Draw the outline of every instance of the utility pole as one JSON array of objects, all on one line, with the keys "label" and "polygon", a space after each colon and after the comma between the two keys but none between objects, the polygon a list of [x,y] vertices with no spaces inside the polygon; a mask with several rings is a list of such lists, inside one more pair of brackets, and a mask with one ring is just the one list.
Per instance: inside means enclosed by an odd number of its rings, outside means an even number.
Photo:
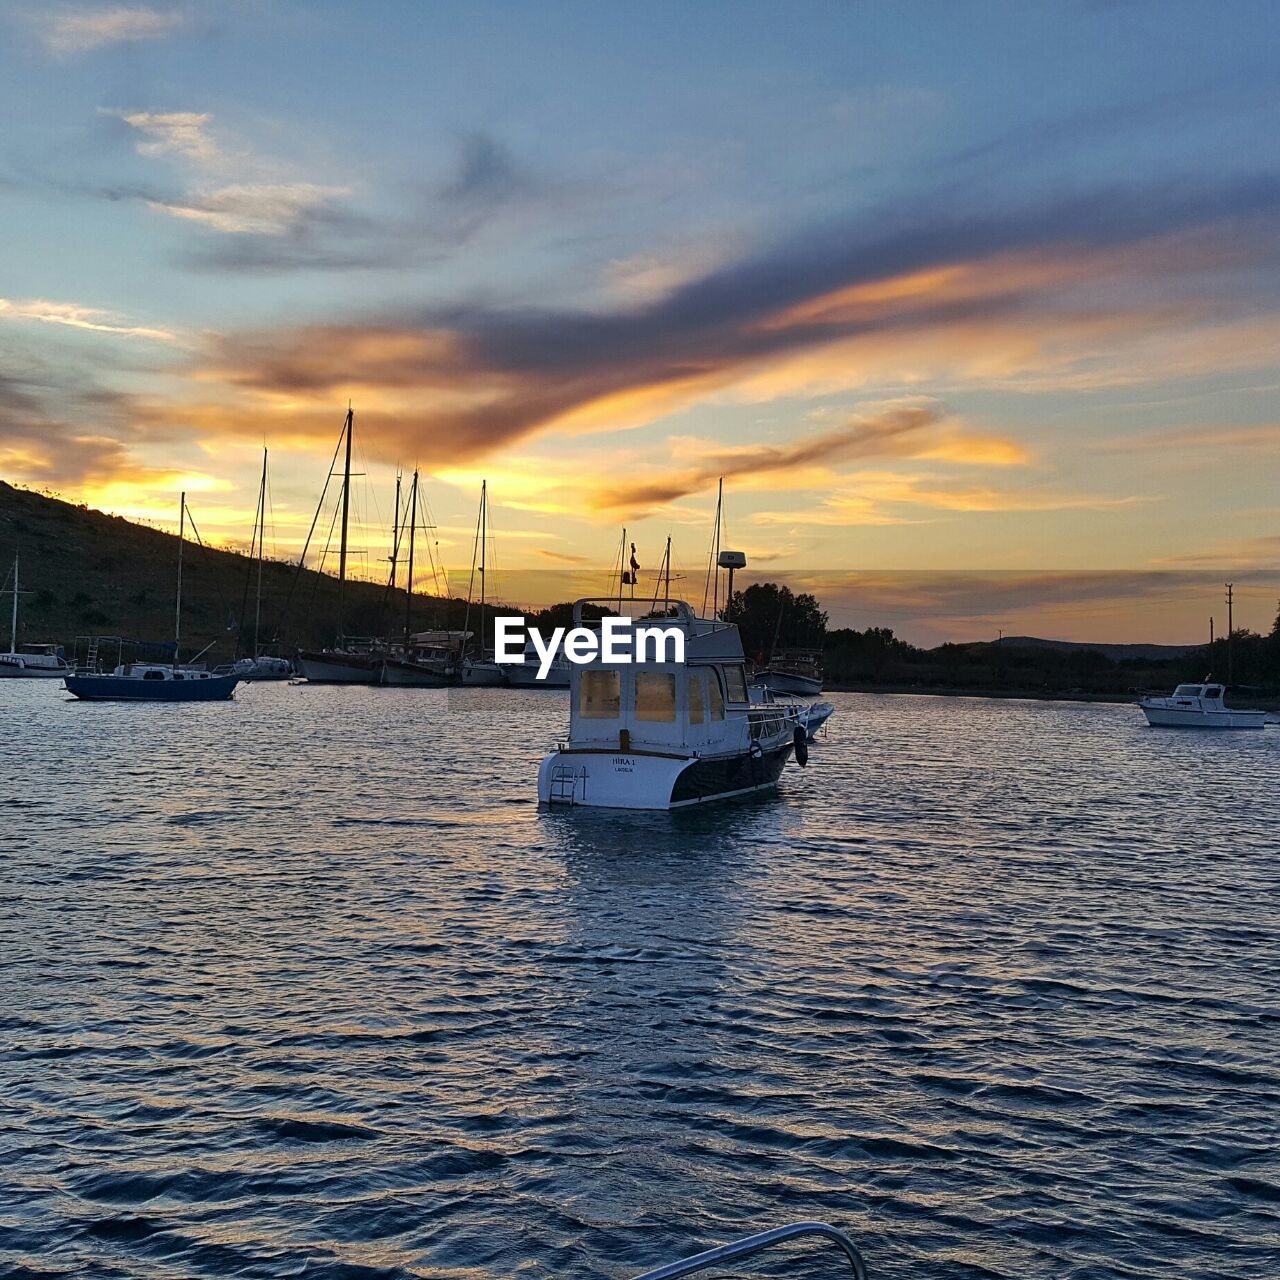
[{"label": "utility pole", "polygon": [[1229,582],[1226,586],[1226,601],[1228,609],[1227,654],[1227,675],[1226,682],[1228,686],[1232,683],[1233,677],[1233,593],[1234,584]]}]

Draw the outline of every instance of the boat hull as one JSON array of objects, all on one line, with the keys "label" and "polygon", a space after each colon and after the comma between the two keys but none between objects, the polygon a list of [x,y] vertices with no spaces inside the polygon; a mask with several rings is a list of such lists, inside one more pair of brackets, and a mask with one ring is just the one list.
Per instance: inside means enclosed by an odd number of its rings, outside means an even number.
[{"label": "boat hull", "polygon": [[835,708],[831,702],[812,703],[808,708],[801,707],[799,714],[806,731],[806,735],[809,740],[813,740],[816,733],[821,728],[834,712]]},{"label": "boat hull", "polygon": [[65,689],[79,699],[89,701],[172,702],[222,701],[230,699],[241,677],[233,674],[186,680],[151,680],[133,676],[85,674],[65,676]]},{"label": "boat hull", "polygon": [[1160,707],[1142,704],[1142,709],[1150,726],[1193,729],[1262,729],[1266,721],[1266,712],[1227,709],[1204,711],[1193,708]]},{"label": "boat hull", "polygon": [[21,654],[18,662],[0,660],[0,679],[9,678],[42,679],[61,679],[70,674],[70,668],[66,665],[49,667],[31,666],[21,660]]},{"label": "boat hull", "polygon": [[538,666],[530,661],[522,664],[512,664],[504,667],[507,682],[513,687],[540,688],[559,688],[568,689],[570,685],[570,668],[566,665],[553,665],[543,680],[538,678]]},{"label": "boat hull", "polygon": [[822,692],[823,684],[822,679],[803,675],[792,672],[767,669],[758,676],[758,682],[776,693],[781,693],[805,696],[816,696]]},{"label": "boat hull", "polygon": [[757,755],[749,751],[714,757],[568,749],[552,753],[543,760],[539,773],[539,800],[541,804],[648,810],[667,810],[694,806],[753,793],[775,786],[793,749],[789,740]]},{"label": "boat hull", "polygon": [[389,659],[383,665],[380,682],[383,686],[398,687],[444,687],[451,683],[447,672],[435,667]]},{"label": "boat hull", "polygon": [[502,686],[508,683],[504,668],[495,663],[483,662],[468,662],[464,665],[461,679],[464,686],[493,687]]},{"label": "boat hull", "polygon": [[322,652],[299,652],[296,665],[304,679],[310,683],[377,684],[380,678],[383,664],[381,659],[368,658],[363,655]]}]

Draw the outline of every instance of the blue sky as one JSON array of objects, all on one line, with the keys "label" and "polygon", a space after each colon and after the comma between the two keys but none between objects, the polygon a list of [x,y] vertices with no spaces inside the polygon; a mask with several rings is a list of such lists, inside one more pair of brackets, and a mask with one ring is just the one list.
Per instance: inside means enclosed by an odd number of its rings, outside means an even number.
[{"label": "blue sky", "polygon": [[[303,533],[348,397],[354,402],[369,474],[368,521],[389,509],[394,465],[423,465],[446,562],[465,564],[478,479],[488,477],[507,564],[598,570],[624,522],[655,556],[668,532],[688,565],[703,558],[716,474],[726,474],[731,532],[760,566],[786,570],[1267,569],[1277,556],[1280,120],[1274,7],[1266,4],[852,4],[6,4],[0,7],[0,235],[6,245],[0,287],[0,476],[164,523],[183,485],[220,538],[247,542],[260,445],[270,445],[281,553]],[[1166,627],[1200,630],[1195,594]],[[1268,587],[1259,587],[1252,626],[1269,622]],[[369,573],[387,531],[367,529]]]}]

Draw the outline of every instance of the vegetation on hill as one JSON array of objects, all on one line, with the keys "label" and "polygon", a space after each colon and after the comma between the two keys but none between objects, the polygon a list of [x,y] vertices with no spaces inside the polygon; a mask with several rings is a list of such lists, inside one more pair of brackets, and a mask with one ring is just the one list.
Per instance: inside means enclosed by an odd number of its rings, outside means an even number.
[{"label": "vegetation on hill", "polygon": [[[174,535],[0,482],[0,580],[11,570],[15,549],[21,557],[20,643],[54,642],[71,653],[77,636],[108,635],[164,643],[173,639],[178,539]],[[189,539],[184,550],[182,652],[187,658],[211,643],[206,660],[219,663],[249,650],[253,639],[255,564],[243,554],[203,547]],[[337,627],[338,579],[309,570],[298,574],[296,564],[269,560],[263,565],[261,635],[263,649],[289,654],[296,647],[332,644]],[[403,631],[406,594],[375,583],[347,582],[344,595],[345,632],[349,635],[381,635]],[[466,608],[464,600],[433,600],[415,597],[411,626],[416,630],[461,625]]]}]

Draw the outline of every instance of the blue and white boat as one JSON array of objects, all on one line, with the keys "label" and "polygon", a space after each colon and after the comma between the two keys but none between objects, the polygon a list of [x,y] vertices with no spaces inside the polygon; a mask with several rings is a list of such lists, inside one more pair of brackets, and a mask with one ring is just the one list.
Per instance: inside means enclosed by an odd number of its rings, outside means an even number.
[{"label": "blue and white boat", "polygon": [[110,673],[79,673],[65,676],[65,687],[77,698],[90,701],[218,701],[230,698],[243,677],[237,673],[213,674],[203,669],[138,662],[119,665]]},{"label": "blue and white boat", "polygon": [[174,661],[170,664],[143,662],[120,663],[109,674],[90,670],[67,675],[64,680],[66,690],[79,699],[89,701],[132,701],[165,702],[217,701],[229,699],[244,676],[235,670],[222,674],[213,674],[202,668],[180,664],[178,660],[181,620],[183,549],[187,508],[183,492],[180,501],[180,517],[175,614]]},{"label": "blue and white boat", "polygon": [[[540,803],[636,809],[676,809],[774,787],[794,751],[798,764],[807,762],[807,728],[798,705],[753,703],[747,684],[744,653],[737,626],[717,619],[699,618],[684,601],[667,601],[651,621],[684,631],[685,662],[610,662],[602,656],[589,663],[570,665],[570,725],[568,739],[542,760],[538,786]],[[600,605],[606,601],[579,600],[574,607],[574,627],[583,626],[583,605]]]}]

